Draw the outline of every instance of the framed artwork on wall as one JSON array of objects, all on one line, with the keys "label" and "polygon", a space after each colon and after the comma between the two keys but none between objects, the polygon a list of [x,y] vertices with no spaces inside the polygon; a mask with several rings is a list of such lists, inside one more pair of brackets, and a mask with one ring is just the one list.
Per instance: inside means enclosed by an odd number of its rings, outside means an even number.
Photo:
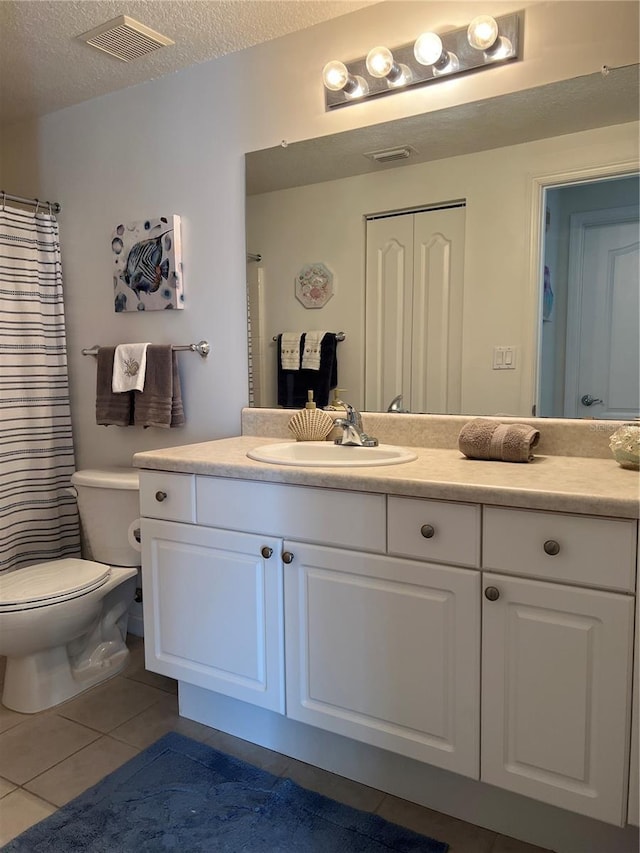
[{"label": "framed artwork on wall", "polygon": [[111,244],[113,267],[114,308],[116,313],[151,310],[180,309],[184,307],[180,229],[180,216],[170,215],[124,224],[118,224],[112,233]]}]

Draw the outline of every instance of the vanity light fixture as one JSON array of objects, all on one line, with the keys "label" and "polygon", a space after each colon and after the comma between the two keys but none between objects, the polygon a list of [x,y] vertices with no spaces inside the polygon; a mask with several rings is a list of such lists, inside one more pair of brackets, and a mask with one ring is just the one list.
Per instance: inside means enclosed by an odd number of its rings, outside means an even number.
[{"label": "vanity light fixture", "polygon": [[446,33],[424,32],[415,41],[392,50],[382,45],[372,48],[366,57],[347,63],[336,60],[327,63],[323,70],[326,109],[329,110],[361,100],[443,80],[465,73],[476,71],[519,58],[519,34],[523,13],[519,12],[495,18],[483,15],[475,17],[469,25]]}]

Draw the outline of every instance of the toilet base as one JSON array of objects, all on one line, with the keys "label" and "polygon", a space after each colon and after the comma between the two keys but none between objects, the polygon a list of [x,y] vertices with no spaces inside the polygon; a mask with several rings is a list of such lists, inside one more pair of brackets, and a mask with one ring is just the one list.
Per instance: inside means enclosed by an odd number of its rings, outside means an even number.
[{"label": "toilet base", "polygon": [[73,671],[67,648],[63,646],[34,654],[24,658],[7,658],[2,704],[8,709],[26,714],[36,713],[64,702],[116,675],[123,670],[129,660],[129,650],[125,647],[102,660],[93,667]]}]

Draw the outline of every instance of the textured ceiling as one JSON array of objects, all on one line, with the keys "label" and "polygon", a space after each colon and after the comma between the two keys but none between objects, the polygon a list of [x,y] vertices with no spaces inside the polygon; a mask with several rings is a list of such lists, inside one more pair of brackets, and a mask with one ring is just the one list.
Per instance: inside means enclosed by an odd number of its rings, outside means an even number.
[{"label": "textured ceiling", "polygon": [[[639,65],[614,70],[606,77],[596,73],[469,104],[295,143],[284,148],[279,146],[248,154],[246,158],[247,192],[253,194],[373,172],[556,136],[609,125],[638,121],[640,109],[639,86]],[[416,152],[404,161],[381,165],[364,156],[368,152],[407,145]]]},{"label": "textured ceiling", "polygon": [[[0,0],[0,123],[4,124],[41,115],[120,89],[160,77],[191,65],[245,49],[369,5],[378,0],[128,0]],[[174,40],[175,45],[154,52],[132,63],[125,63],[77,41],[77,36],[123,14],[133,18]]]}]

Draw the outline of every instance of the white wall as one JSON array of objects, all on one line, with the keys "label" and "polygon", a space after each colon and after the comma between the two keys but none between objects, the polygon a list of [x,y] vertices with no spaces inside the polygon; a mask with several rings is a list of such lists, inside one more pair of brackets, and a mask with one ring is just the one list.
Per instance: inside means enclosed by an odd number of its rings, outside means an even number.
[{"label": "white wall", "polygon": [[[534,308],[525,312],[530,286],[530,176],[627,161],[638,154],[638,124],[632,123],[549,139],[329,182],[252,196],[247,201],[247,242],[262,253],[266,297],[265,340],[286,329],[320,328],[346,332],[347,340],[339,346],[339,386],[348,390],[344,397],[359,407],[363,405],[364,347],[365,215],[463,199],[467,202],[465,222],[465,274],[463,331],[462,412],[530,416],[536,389],[522,395],[522,384],[530,380],[538,318]],[[294,277],[305,262],[324,261],[336,275],[336,295],[320,310],[306,310],[294,296]],[[514,345],[518,351],[515,371],[492,371],[493,346]],[[270,343],[266,355],[266,387],[271,390],[271,405],[275,405],[275,344]],[[529,403],[523,408],[522,397]]]},{"label": "white wall", "polygon": [[[31,125],[4,130],[0,184],[10,192],[60,200],[74,425],[78,465],[127,464],[134,451],[225,436],[240,431],[240,408],[246,401],[244,194],[243,156],[246,151],[272,146],[284,139],[294,141],[437,109],[592,72],[605,63],[615,66],[637,61],[637,4],[633,2],[483,3],[482,10],[496,15],[526,7],[524,61],[465,79],[325,113],[320,73],[327,59],[360,57],[375,43],[403,44],[427,28],[442,29],[465,25],[478,10],[476,2],[390,2],[374,6],[296,34],[138,86],[56,112]],[[106,428],[93,423],[95,362],[80,355],[81,347],[131,340],[184,343],[209,338],[214,350],[207,362],[192,354],[180,355],[188,426],[176,431]],[[116,222],[153,216],[164,211],[183,216],[184,277],[187,301],[185,311],[125,316],[112,312],[110,234]]]}]

